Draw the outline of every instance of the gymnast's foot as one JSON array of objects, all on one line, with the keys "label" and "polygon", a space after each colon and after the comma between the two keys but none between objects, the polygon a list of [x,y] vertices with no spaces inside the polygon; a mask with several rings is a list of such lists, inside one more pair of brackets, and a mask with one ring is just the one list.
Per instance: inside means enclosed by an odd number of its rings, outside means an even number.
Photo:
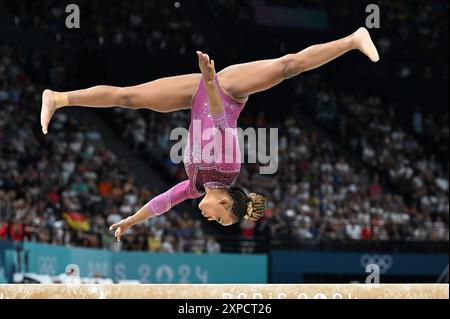
[{"label": "gymnast's foot", "polygon": [[377,62],[379,59],[379,55],[377,50],[373,42],[367,29],[363,27],[361,27],[354,33],[355,39],[356,48],[360,50],[363,53],[370,58],[372,62]]},{"label": "gymnast's foot", "polygon": [[48,89],[47,89],[43,91],[42,95],[42,99],[41,116],[40,114],[41,120],[41,125],[43,134],[47,134],[48,132],[48,126],[51,119],[53,115],[57,108],[54,92]]}]

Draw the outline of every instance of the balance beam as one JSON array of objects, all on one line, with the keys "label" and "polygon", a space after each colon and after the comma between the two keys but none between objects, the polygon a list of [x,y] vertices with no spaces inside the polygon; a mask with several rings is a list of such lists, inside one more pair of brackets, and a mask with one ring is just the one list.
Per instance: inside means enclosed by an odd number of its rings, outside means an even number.
[{"label": "balance beam", "polygon": [[93,284],[5,284],[0,286],[0,299],[283,299],[407,299],[449,299],[449,284],[443,284],[109,284],[105,285]]}]

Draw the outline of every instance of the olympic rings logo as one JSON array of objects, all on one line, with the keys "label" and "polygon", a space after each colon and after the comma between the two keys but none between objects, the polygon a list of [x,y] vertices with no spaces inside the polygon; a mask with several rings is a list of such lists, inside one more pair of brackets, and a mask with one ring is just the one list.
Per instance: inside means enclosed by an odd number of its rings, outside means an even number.
[{"label": "olympic rings logo", "polygon": [[52,275],[56,274],[57,268],[57,260],[55,257],[41,256],[38,259],[38,273],[41,274]]},{"label": "olympic rings logo", "polygon": [[373,255],[365,254],[361,256],[360,261],[361,265],[365,270],[368,265],[373,264],[375,264],[379,267],[381,275],[385,273],[392,267],[393,263],[393,258],[389,255],[379,255],[375,254]]}]

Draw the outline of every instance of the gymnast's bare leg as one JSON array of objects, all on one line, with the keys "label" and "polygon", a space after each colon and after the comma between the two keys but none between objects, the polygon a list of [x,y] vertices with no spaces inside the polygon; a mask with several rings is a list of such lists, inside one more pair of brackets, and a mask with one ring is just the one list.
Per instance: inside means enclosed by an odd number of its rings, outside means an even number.
[{"label": "gymnast's bare leg", "polygon": [[[374,63],[379,60],[378,52],[366,28],[359,28],[358,30],[346,37],[327,43],[314,45],[294,54],[288,54],[282,57],[275,59],[264,60],[230,66],[221,71],[217,75],[221,86],[228,94],[238,100],[244,100],[252,94],[269,89],[285,80],[321,66],[352,50],[359,50],[370,58]],[[192,101],[201,79],[201,73],[190,74],[164,78],[136,86],[126,87],[117,87],[102,85],[81,90],[66,92],[56,92],[49,90],[45,90],[42,95],[41,124],[43,133],[47,134],[50,120],[55,111],[62,107],[72,105],[90,107],[112,107],[116,106],[128,108],[147,108],[160,112],[170,112],[190,108]]]},{"label": "gymnast's bare leg", "polygon": [[171,112],[183,109],[189,109],[191,105],[193,97],[200,82],[201,74],[197,73],[163,78],[139,85],[126,87],[119,87],[102,85],[80,90],[65,92],[57,92],[49,90],[44,90],[42,97],[41,120],[42,133],[47,134],[50,120],[56,110],[62,107],[69,106],[78,106],[102,108],[119,106],[118,107],[138,109],[139,108],[148,108],[158,112]]},{"label": "gymnast's bare leg", "polygon": [[352,50],[358,50],[368,56],[372,62],[376,62],[380,59],[377,50],[366,28],[360,28],[349,36],[330,42],[311,46],[295,54],[288,54],[282,57],[275,59],[264,60],[230,66],[218,73],[221,87],[226,90],[229,94],[238,99],[244,99],[250,95],[259,92],[269,89],[287,79],[289,79],[302,73],[319,67],[331,61]]}]

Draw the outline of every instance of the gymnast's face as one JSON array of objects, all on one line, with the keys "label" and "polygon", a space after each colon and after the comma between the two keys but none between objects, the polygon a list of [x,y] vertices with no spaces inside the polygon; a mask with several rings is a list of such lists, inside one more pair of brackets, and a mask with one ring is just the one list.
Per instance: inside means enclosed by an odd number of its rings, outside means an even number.
[{"label": "gymnast's face", "polygon": [[232,200],[225,190],[222,192],[215,188],[212,192],[207,190],[206,194],[198,206],[201,211],[202,215],[210,221],[215,221],[219,223],[224,226],[228,226],[233,224],[233,219],[231,215]]}]

